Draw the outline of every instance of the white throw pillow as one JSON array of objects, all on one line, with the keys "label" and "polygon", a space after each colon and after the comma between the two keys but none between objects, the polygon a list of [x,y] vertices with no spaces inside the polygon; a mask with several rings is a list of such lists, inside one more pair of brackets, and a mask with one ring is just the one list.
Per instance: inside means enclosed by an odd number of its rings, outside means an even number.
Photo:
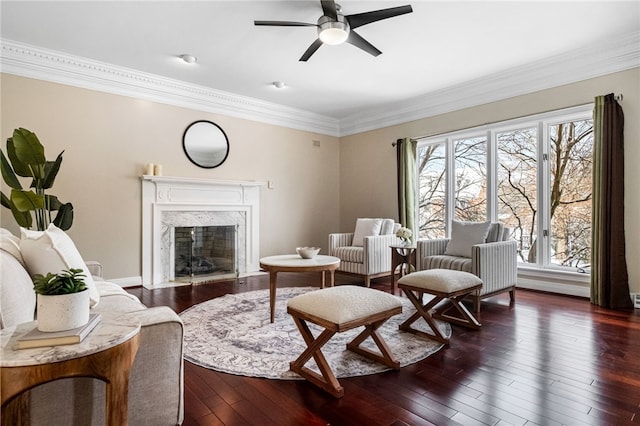
[{"label": "white throw pillow", "polygon": [[0,228],[0,249],[7,252],[19,261],[24,268],[24,261],[21,254],[19,245],[20,239],[12,234],[11,232],[4,228]]},{"label": "white throw pillow", "polygon": [[354,235],[352,243],[352,246],[363,246],[364,242],[364,237],[373,236],[378,236],[380,232],[383,220],[384,219],[378,218],[358,218],[356,224]]},{"label": "white throw pillow", "polygon": [[471,258],[473,245],[485,243],[491,223],[489,222],[464,222],[452,221],[452,227],[451,238],[447,246],[444,255],[459,256]]},{"label": "white throw pillow", "polygon": [[21,227],[20,249],[28,272],[32,277],[37,274],[57,273],[71,268],[83,270],[85,275],[84,281],[89,290],[90,300],[90,306],[96,306],[100,299],[100,295],[88,268],[70,237],[65,232],[51,223],[46,231],[33,231]]}]

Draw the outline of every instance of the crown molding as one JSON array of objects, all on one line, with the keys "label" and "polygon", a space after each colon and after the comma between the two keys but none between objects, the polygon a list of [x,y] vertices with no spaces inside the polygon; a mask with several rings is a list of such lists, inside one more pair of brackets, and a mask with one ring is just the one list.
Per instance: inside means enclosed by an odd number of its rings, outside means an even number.
[{"label": "crown molding", "polygon": [[235,94],[221,91],[123,67],[113,65],[5,39],[1,39],[0,70],[5,73],[68,85],[198,110],[333,136],[339,136],[338,119],[321,115],[310,112]]},{"label": "crown molding", "polygon": [[466,82],[395,103],[364,110],[339,120],[334,118],[184,82],[21,43],[1,38],[0,72],[172,105],[338,137],[360,133],[505,99],[625,70],[640,66],[640,31],[603,42]]},{"label": "crown molding", "polygon": [[505,99],[630,69],[640,67],[640,32],[633,32],[625,36],[554,56],[522,66],[516,67],[436,91],[428,93],[390,105],[386,105],[360,112],[340,120],[340,136],[345,136],[386,127]]}]

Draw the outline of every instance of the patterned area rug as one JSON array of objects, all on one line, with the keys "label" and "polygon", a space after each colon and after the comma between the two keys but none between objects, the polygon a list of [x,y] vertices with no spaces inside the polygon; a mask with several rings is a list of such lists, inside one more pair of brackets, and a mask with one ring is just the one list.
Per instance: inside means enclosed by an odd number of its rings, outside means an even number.
[{"label": "patterned area rug", "polygon": [[[261,290],[223,296],[194,306],[180,314],[185,327],[185,359],[195,364],[221,372],[247,376],[286,380],[301,379],[297,374],[289,371],[289,363],[297,358],[304,350],[306,346],[291,316],[286,313],[286,302],[294,296],[319,289],[315,287],[277,288],[275,323],[269,322],[269,290]],[[398,330],[398,325],[416,310],[407,299],[402,296],[403,313],[390,318],[379,331],[402,366],[409,365],[425,358],[441,349],[443,345],[429,339]],[[360,327],[333,336],[321,349],[337,378],[379,373],[391,369],[346,350],[346,344],[364,329]],[[446,336],[451,336],[450,324],[442,322],[439,327]],[[425,330],[429,329],[423,320],[418,320],[413,326]],[[370,337],[363,345],[378,351]],[[317,336],[321,328],[309,323],[312,333]],[[318,371],[313,358],[306,365],[310,368]]]}]

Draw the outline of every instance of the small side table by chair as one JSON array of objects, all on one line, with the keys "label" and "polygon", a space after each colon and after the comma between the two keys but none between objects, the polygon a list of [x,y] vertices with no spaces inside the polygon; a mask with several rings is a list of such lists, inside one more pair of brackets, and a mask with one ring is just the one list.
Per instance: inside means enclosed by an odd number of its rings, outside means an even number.
[{"label": "small side table by chair", "polygon": [[417,246],[391,245],[391,263],[392,267],[391,271],[392,279],[392,288],[393,294],[398,294],[398,280],[396,274],[396,269],[400,267],[399,275],[401,277],[416,270],[416,254]]},{"label": "small side table by chair", "polygon": [[[2,415],[2,424],[28,424],[28,404],[22,399],[26,396],[25,392],[39,384],[62,378],[85,376],[98,378],[106,382],[106,425],[111,426],[119,426],[127,424],[129,374],[139,346],[140,323],[123,323],[103,318],[102,322],[79,344],[27,349],[17,349],[17,339],[37,325],[35,321],[1,330],[1,353],[0,368]],[[9,412],[9,402],[18,398],[15,405],[18,412]]]}]

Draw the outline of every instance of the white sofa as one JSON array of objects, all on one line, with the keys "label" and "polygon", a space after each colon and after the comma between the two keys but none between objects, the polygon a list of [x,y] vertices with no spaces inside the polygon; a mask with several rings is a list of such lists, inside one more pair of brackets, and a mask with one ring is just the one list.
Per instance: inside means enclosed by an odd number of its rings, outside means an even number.
[{"label": "white sofa", "polygon": [[[102,266],[94,262],[86,262],[87,268],[91,274],[99,295],[99,302],[90,309],[108,318],[131,317],[141,321],[140,346],[135,359],[130,379],[128,425],[177,425],[183,422],[183,325],[178,315],[168,307],[146,308],[136,297],[129,294],[118,285],[102,280]],[[59,379],[30,390],[30,406],[29,413],[31,425],[105,425],[105,383],[97,379],[87,378]],[[0,251],[0,328],[6,328],[35,319],[36,300],[32,281],[23,264],[19,250],[19,240],[2,228]]]}]

